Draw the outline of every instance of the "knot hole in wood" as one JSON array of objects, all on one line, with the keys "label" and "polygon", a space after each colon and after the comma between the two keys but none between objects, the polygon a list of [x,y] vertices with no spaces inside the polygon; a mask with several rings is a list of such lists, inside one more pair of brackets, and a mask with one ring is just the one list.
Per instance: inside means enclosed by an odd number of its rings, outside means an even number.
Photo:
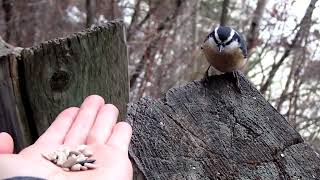
[{"label": "knot hole in wood", "polygon": [[70,85],[71,75],[70,73],[64,70],[59,70],[55,72],[54,72],[51,77],[50,80],[50,86],[52,91],[56,92],[60,92],[64,91],[68,89]]}]

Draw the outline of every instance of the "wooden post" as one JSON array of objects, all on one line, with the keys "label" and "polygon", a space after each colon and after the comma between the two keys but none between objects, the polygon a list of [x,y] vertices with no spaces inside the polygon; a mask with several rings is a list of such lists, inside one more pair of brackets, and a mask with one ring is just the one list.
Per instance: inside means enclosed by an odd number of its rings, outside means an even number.
[{"label": "wooden post", "polygon": [[274,109],[252,85],[242,77],[240,81],[242,89],[242,95],[235,90],[232,75],[226,74],[224,75],[210,77],[209,82],[194,81],[184,86],[170,89],[162,99],[144,98],[137,102],[129,105],[128,112],[128,121],[133,127],[133,136],[129,152],[139,170],[134,176],[136,180],[145,179],[195,179],[316,179],[320,179],[320,158],[312,149],[278,112]]},{"label": "wooden post", "polygon": [[0,132],[6,132],[10,133],[14,140],[15,144],[15,152],[17,152],[27,145],[28,145],[28,142],[31,142],[31,138],[28,126],[29,125],[21,123],[21,118],[19,118],[19,115],[15,100],[15,95],[18,96],[18,94],[15,94],[14,88],[15,78],[12,73],[11,69],[11,62],[14,62],[16,56],[19,52],[19,48],[15,48],[4,42],[0,36]]},{"label": "wooden post", "polygon": [[[57,115],[64,109],[71,106],[79,106],[86,96],[93,94],[97,94],[105,98],[106,102],[115,104],[121,112],[120,117],[122,121],[125,117],[126,111],[126,105],[129,99],[127,50],[125,36],[125,25],[121,22],[110,22],[103,26],[95,27],[92,29],[77,33],[65,38],[57,39],[43,43],[35,47],[23,49],[20,54],[10,59],[10,71],[12,79],[13,89],[14,95],[18,118],[17,121],[21,122],[22,126],[27,127],[21,134],[30,134],[32,141],[45,131]],[[29,144],[33,142],[28,141],[23,144]]]}]

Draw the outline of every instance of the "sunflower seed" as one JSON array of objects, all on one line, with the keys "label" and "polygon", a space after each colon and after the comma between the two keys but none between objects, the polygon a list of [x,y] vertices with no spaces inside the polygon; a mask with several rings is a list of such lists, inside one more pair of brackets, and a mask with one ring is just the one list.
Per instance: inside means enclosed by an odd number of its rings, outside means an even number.
[{"label": "sunflower seed", "polygon": [[97,160],[93,159],[87,159],[93,155],[93,152],[88,149],[86,145],[80,145],[75,149],[77,150],[72,150],[68,147],[64,146],[59,147],[58,149],[53,152],[49,153],[43,153],[42,156],[46,159],[54,163],[58,166],[60,166],[63,170],[68,171],[80,171],[80,170],[84,171],[89,169],[93,169],[97,168],[97,164],[92,164]]},{"label": "sunflower seed", "polygon": [[63,168],[69,168],[76,164],[77,164],[77,158],[72,156],[70,156],[62,165]]},{"label": "sunflower seed", "polygon": [[90,163],[86,163],[83,165],[89,169],[94,169],[98,167],[94,164]]},{"label": "sunflower seed", "polygon": [[85,166],[81,166],[80,168],[83,172],[84,171],[89,169]]},{"label": "sunflower seed", "polygon": [[89,157],[84,156],[86,155],[80,154],[77,156],[77,162],[83,161],[87,159]]},{"label": "sunflower seed", "polygon": [[69,155],[71,150],[67,147],[64,147],[62,151],[67,157]]},{"label": "sunflower seed", "polygon": [[69,172],[71,170],[68,168],[62,168],[63,170]]},{"label": "sunflower seed", "polygon": [[74,155],[79,156],[77,155],[81,154],[81,152],[73,150],[72,149],[69,153],[69,156]]},{"label": "sunflower seed", "polygon": [[93,159],[87,159],[83,161],[78,161],[78,164],[81,164],[82,166],[86,163],[93,163],[97,160]]},{"label": "sunflower seed", "polygon": [[78,158],[77,157],[77,155],[73,154],[68,157]]},{"label": "sunflower seed", "polygon": [[80,164],[76,164],[74,165],[69,169],[72,171],[80,171],[81,167],[81,165]]},{"label": "sunflower seed", "polygon": [[93,152],[87,149],[86,149],[82,151],[82,154],[86,156],[87,157],[91,157],[93,154]]},{"label": "sunflower seed", "polygon": [[57,159],[52,160],[53,163],[56,164],[57,163]]},{"label": "sunflower seed", "polygon": [[57,157],[58,156],[54,153],[43,153],[42,156],[46,159],[50,161],[52,161],[56,159]]},{"label": "sunflower seed", "polygon": [[61,165],[67,160],[67,156],[69,155],[65,154],[65,152],[61,151],[57,153],[57,157],[58,156],[56,164],[59,166],[63,166]]}]

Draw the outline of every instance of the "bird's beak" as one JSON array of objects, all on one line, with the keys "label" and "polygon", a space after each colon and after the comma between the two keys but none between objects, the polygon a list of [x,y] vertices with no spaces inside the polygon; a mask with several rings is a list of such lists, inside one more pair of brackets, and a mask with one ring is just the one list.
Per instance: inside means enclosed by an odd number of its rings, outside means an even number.
[{"label": "bird's beak", "polygon": [[223,48],[224,49],[222,45],[219,45],[218,48],[219,52],[222,52]]}]

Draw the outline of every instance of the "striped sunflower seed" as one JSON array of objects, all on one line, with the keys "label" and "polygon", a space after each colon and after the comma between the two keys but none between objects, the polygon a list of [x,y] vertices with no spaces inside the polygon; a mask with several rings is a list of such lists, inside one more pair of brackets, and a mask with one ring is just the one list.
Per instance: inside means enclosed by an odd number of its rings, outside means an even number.
[{"label": "striped sunflower seed", "polygon": [[89,169],[95,169],[98,167],[94,164],[90,163],[86,163],[83,165]]},{"label": "striped sunflower seed", "polygon": [[81,165],[80,164],[76,164],[74,165],[69,169],[72,171],[80,171],[81,167]]},{"label": "striped sunflower seed", "polygon": [[70,156],[62,165],[63,168],[69,168],[76,164],[77,164],[77,158],[72,156]]}]

